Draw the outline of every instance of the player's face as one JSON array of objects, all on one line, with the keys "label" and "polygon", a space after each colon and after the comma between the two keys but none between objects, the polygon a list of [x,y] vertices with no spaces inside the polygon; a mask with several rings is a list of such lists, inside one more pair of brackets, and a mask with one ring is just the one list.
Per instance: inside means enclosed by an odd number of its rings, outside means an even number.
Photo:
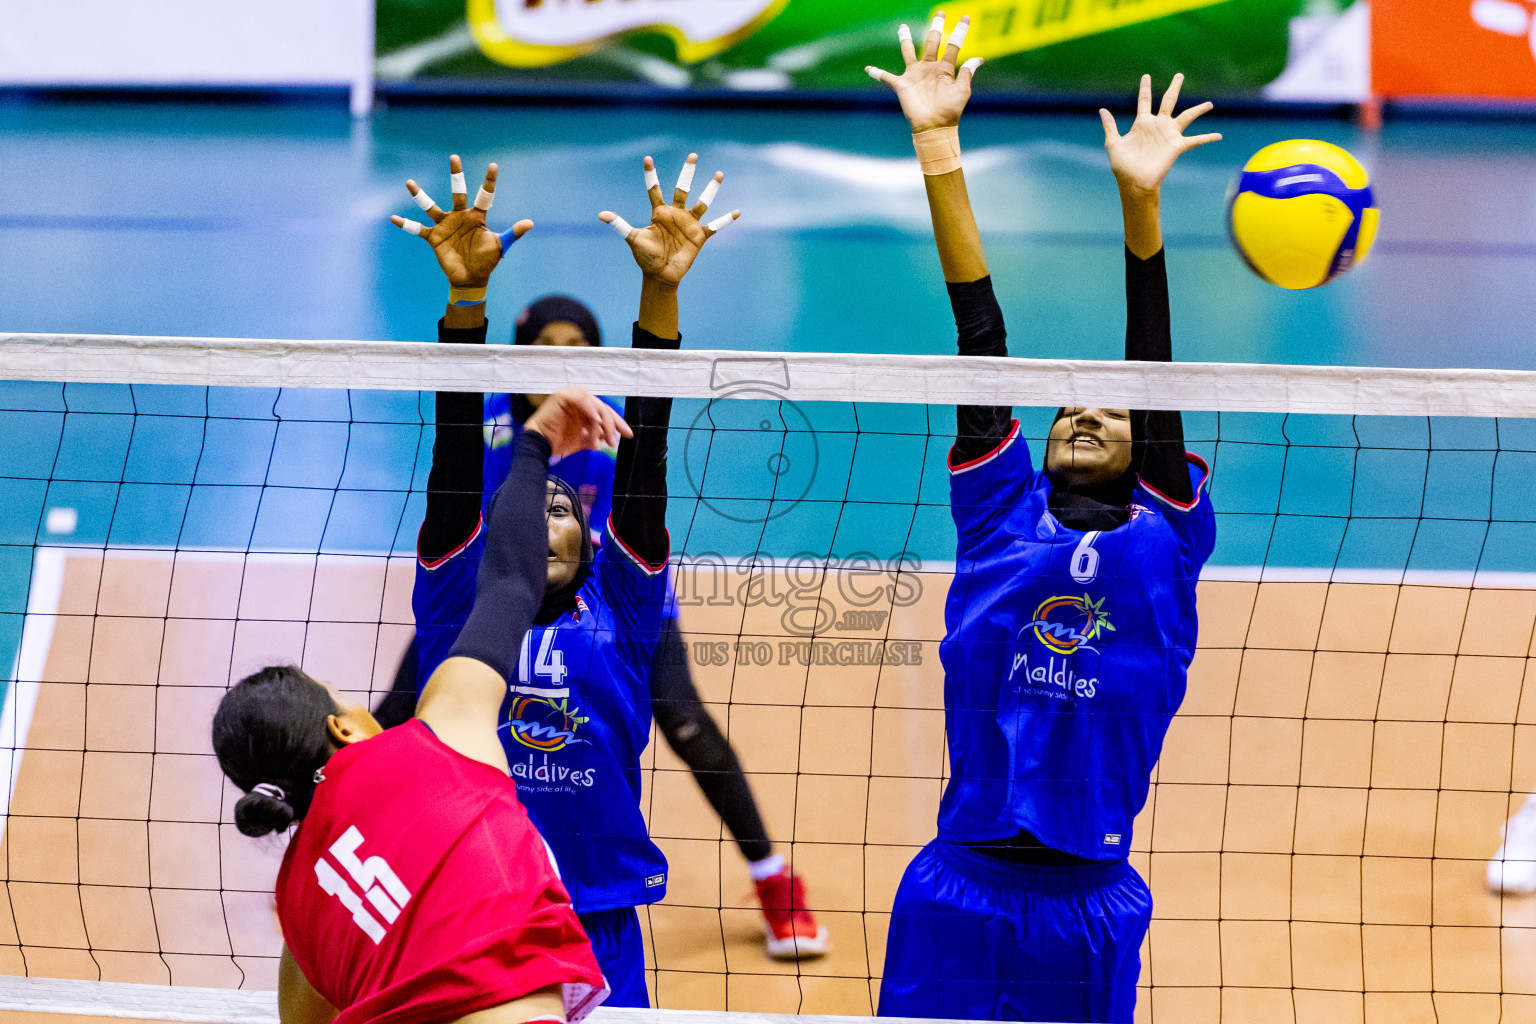
[{"label": "player's face", "polygon": [[[564,347],[588,347],[588,342],[580,328],[574,324],[566,321],[555,321],[545,326],[532,343],[533,345]],[[531,394],[526,396],[531,405],[537,409],[547,397],[547,394]]]},{"label": "player's face", "polygon": [[581,521],[572,507],[570,496],[550,483],[548,493],[547,515],[549,544],[546,589],[552,592],[567,585],[574,579],[579,567],[582,549]]},{"label": "player's face", "polygon": [[1078,486],[1109,481],[1123,474],[1130,467],[1132,442],[1130,416],[1128,410],[1091,408],[1067,408],[1053,423],[1048,436],[1046,459],[1046,470],[1054,480]]}]

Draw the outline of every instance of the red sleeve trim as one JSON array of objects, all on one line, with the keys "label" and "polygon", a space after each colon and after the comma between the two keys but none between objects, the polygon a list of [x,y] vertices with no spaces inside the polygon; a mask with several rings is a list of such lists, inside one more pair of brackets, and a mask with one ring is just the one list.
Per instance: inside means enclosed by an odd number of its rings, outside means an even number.
[{"label": "red sleeve trim", "polygon": [[953,448],[951,448],[948,467],[952,476],[974,469],[991,461],[1003,454],[1014,442],[1017,438],[1019,433],[1019,423],[1018,419],[1012,419],[1009,434],[991,451],[979,457],[958,465],[952,464]]},{"label": "red sleeve trim", "polygon": [[1187,464],[1196,465],[1201,471],[1201,478],[1196,486],[1191,501],[1187,503],[1181,502],[1160,492],[1143,479],[1139,480],[1141,487],[1151,495],[1172,508],[1182,512],[1190,512],[1198,506],[1202,495],[1206,488],[1210,473],[1208,464],[1199,456],[1191,452],[1186,452]]},{"label": "red sleeve trim", "polygon": [[648,576],[654,577],[662,573],[666,570],[670,554],[670,533],[667,531],[668,543],[668,554],[660,563],[653,565],[642,558],[617,534],[611,512],[608,520],[607,535],[622,553]]},{"label": "red sleeve trim", "polygon": [[439,568],[461,553],[474,542],[484,528],[484,521],[482,513],[473,532],[466,540],[443,556],[435,560],[428,560],[421,557],[420,550],[420,527],[418,531],[418,547],[417,552],[418,564],[428,572]]}]

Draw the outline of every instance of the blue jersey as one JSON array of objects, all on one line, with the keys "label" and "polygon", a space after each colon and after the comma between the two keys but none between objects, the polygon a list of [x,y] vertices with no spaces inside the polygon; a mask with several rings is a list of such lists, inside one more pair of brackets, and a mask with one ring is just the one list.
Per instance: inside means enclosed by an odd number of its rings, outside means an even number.
[{"label": "blue jersey", "polygon": [[[607,524],[611,509],[613,481],[616,462],[616,450],[605,448],[584,450],[551,462],[550,474],[571,486],[582,502],[594,544],[600,544],[602,528]],[[485,499],[487,503],[500,487],[510,469],[513,444],[523,425],[513,415],[512,396],[504,393],[490,393],[485,396],[484,436],[486,448],[484,465]],[[613,398],[602,399],[622,415],[622,405]]]},{"label": "blue jersey", "polygon": [[1204,461],[1189,455],[1194,500],[1186,507],[1141,484],[1136,488],[1129,521],[1110,531],[1083,532],[1063,526],[1049,510],[1050,480],[1035,470],[1015,420],[1010,436],[993,453],[951,470],[951,503],[958,536],[956,575],[946,602],[946,636],[939,650],[945,673],[946,724],[952,775],[939,810],[939,838],[962,843],[1002,839],[1026,830],[1052,848],[1100,861],[1128,856],[1134,818],[1146,801],[1152,769],[1183,695],[1197,637],[1196,582],[1214,543],[1214,518],[1205,492],[1208,471]]},{"label": "blue jersey", "polygon": [[[575,608],[547,626],[533,628],[526,634],[515,678],[510,680],[499,731],[522,804],[553,850],[575,907],[581,914],[656,902],[666,895],[666,859],[650,839],[640,808],[641,782],[640,755],[648,741],[651,724],[650,671],[667,595],[665,571],[646,566],[617,539],[596,551],[589,576],[578,591]],[[483,526],[465,545],[435,563],[418,562],[412,605],[416,615],[421,681],[425,681],[448,654],[471,609],[483,544]]]}]

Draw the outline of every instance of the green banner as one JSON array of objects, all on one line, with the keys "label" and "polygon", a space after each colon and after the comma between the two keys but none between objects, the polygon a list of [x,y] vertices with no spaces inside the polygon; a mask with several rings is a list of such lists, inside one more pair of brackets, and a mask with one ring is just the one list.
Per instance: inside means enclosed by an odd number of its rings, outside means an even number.
[{"label": "green banner", "polygon": [[[767,92],[879,89],[862,72],[867,63],[899,71],[896,26],[906,21],[920,37],[934,10],[932,3],[883,0],[377,0],[378,76],[381,82],[418,80],[538,89],[639,85],[668,90]],[[1256,94],[1285,71],[1295,35],[1292,21],[1328,21],[1351,0],[956,0],[945,7],[951,21],[970,13],[973,27],[963,55],[987,57],[984,85],[991,94],[1120,94],[1144,71],[1164,80],[1177,70],[1187,74],[1192,94]]]}]

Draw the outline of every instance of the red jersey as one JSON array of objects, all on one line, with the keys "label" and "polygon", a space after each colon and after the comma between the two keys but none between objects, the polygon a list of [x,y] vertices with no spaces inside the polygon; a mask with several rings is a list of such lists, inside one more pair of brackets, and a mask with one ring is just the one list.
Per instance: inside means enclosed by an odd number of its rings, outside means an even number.
[{"label": "red jersey", "polygon": [[423,722],[417,719],[339,751],[329,760],[306,817],[293,836],[277,877],[276,898],[284,939],[294,959],[314,989],[340,1011],[336,1024],[436,1024],[523,997],[550,985],[563,984],[568,1018],[577,1021],[607,995],[601,972],[544,843],[518,801],[513,780],[491,766],[462,755],[439,740]]}]

